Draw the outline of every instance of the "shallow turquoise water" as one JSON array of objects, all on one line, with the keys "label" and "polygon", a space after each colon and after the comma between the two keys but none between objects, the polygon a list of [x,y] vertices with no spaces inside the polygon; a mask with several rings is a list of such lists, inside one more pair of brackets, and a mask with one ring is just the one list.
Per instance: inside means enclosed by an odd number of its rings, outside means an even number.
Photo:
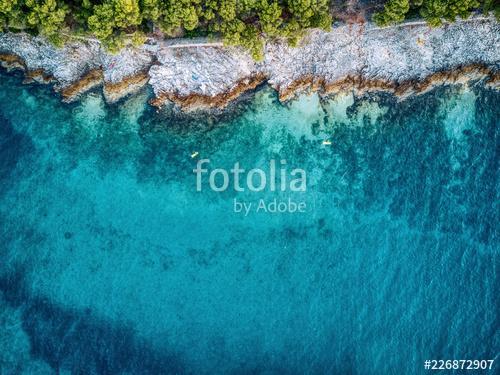
[{"label": "shallow turquoise water", "polygon": [[[252,373],[281,374],[398,374],[424,373],[425,359],[500,359],[499,288],[499,94],[480,86],[443,88],[399,103],[391,96],[370,96],[360,101],[347,94],[323,102],[312,94],[283,107],[269,89],[263,89],[225,118],[186,119],[158,113],[144,105],[147,93],[110,108],[98,94],[90,94],[79,104],[65,105],[46,87],[21,86],[19,77],[0,76],[0,369],[2,374],[71,373],[75,374]],[[269,160],[286,160],[286,173],[297,167],[307,171],[307,191],[210,191],[207,173],[203,177],[203,190],[197,193],[194,167],[203,158],[211,159],[207,169],[232,168],[236,161],[245,169],[260,168],[269,173]],[[273,199],[305,202],[306,213],[234,212],[234,201],[271,203]]]}]

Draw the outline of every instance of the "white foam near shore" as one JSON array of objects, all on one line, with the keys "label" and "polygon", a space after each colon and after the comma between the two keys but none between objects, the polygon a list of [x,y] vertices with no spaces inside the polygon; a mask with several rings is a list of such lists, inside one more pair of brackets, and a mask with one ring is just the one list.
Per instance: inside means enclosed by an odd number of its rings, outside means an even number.
[{"label": "white foam near shore", "polygon": [[[137,74],[148,72],[149,82],[156,96],[168,100],[179,97],[179,102],[189,97],[215,98],[228,95],[227,102],[252,86],[252,78],[259,76],[265,77],[270,85],[282,94],[310,88],[316,81],[319,88],[335,84],[350,76],[369,81],[389,82],[395,84],[415,80],[421,80],[437,72],[446,71],[473,64],[480,64],[497,73],[500,65],[500,24],[492,17],[477,16],[437,28],[430,28],[423,22],[414,22],[387,28],[379,28],[370,23],[357,25],[343,25],[334,27],[330,33],[313,29],[296,49],[279,42],[267,43],[263,62],[256,62],[243,50],[232,47],[225,47],[207,40],[197,40],[195,44],[149,39],[142,47],[128,47],[116,55],[109,55],[96,40],[79,39],[60,49],[55,48],[39,37],[32,37],[25,34],[0,34],[0,54],[11,54],[19,57],[29,71],[41,69],[56,80],[58,85],[63,88],[79,80],[91,69],[102,69],[104,82],[112,84],[123,82]],[[121,90],[124,97],[130,93],[125,84]],[[112,95],[113,101],[121,97],[119,92]],[[305,79],[313,81],[303,85],[297,83]],[[144,79],[137,86],[146,84]]]}]

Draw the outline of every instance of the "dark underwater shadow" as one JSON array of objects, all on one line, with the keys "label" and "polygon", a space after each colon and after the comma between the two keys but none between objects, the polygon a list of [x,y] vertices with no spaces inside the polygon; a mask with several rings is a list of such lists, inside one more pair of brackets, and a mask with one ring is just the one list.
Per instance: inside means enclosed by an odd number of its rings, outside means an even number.
[{"label": "dark underwater shadow", "polygon": [[162,352],[153,348],[145,340],[139,339],[131,327],[117,325],[95,317],[89,309],[83,310],[72,309],[56,305],[45,298],[33,297],[28,294],[24,285],[22,270],[17,270],[7,275],[0,276],[0,291],[9,305],[22,309],[22,328],[29,337],[32,357],[47,362],[57,374],[62,370],[68,370],[73,374],[168,374],[189,373],[184,367],[182,361],[176,354]]},{"label": "dark underwater shadow", "polygon": [[12,185],[14,181],[13,175],[17,165],[22,156],[32,153],[34,150],[34,146],[30,137],[16,131],[13,127],[10,121],[5,118],[0,111],[0,196]]}]

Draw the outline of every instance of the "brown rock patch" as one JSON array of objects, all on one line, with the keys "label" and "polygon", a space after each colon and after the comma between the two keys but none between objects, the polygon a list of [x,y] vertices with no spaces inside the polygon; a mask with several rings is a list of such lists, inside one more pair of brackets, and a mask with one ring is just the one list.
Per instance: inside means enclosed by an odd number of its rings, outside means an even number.
[{"label": "brown rock patch", "polygon": [[75,100],[83,93],[103,83],[103,74],[102,69],[92,69],[82,77],[73,83],[67,86],[63,87],[60,91],[64,102],[71,102]]},{"label": "brown rock patch", "polygon": [[130,94],[136,92],[146,85],[149,80],[149,76],[147,72],[140,72],[132,76],[127,77],[121,81],[116,83],[110,82],[104,82],[104,89],[103,89],[106,100],[110,103],[113,103]]},{"label": "brown rock patch", "polygon": [[412,94],[422,94],[427,92],[438,85],[455,84],[463,84],[472,81],[488,78],[487,85],[493,87],[498,87],[498,82],[500,81],[498,72],[494,72],[486,66],[481,64],[472,64],[447,71],[443,71],[434,73],[422,80],[409,80],[398,82],[380,79],[367,79],[359,75],[355,76],[347,76],[336,81],[328,82],[321,78],[310,75],[303,76],[285,87],[278,87],[279,97],[280,101],[287,101],[304,92],[317,92],[321,95],[335,94],[341,92],[350,91],[354,91],[357,95],[361,95],[367,92],[373,92],[377,91],[390,92],[403,99]]},{"label": "brown rock patch", "polygon": [[18,56],[13,54],[4,53],[0,53],[0,65],[5,68],[9,70],[15,69],[26,70],[26,66],[24,60]]},{"label": "brown rock patch", "polygon": [[180,96],[175,93],[162,93],[150,101],[151,104],[160,108],[166,101],[171,101],[185,111],[191,111],[215,108],[221,109],[226,107],[229,103],[237,98],[245,92],[254,89],[266,80],[266,75],[259,73],[254,76],[243,79],[237,82],[235,86],[227,92],[213,96],[198,94],[193,94],[184,96]]}]

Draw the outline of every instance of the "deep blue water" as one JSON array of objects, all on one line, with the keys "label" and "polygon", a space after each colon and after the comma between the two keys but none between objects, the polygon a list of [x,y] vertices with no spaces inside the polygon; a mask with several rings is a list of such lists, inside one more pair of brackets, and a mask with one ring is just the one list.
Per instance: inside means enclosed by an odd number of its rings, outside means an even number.
[{"label": "deep blue water", "polygon": [[[1,75],[0,88],[0,374],[28,374],[420,374],[426,359],[500,359],[499,191],[500,94],[479,85],[438,88],[425,95],[399,102],[389,95],[374,95],[356,100],[349,93],[323,102],[315,94],[281,106],[271,90],[263,89],[225,116],[185,117],[156,112],[145,104],[148,92],[109,108],[98,93],[88,94],[79,104],[65,105],[46,87],[20,85],[21,78]],[[208,173],[215,168],[231,169],[237,161],[244,169],[261,168],[268,175],[270,160],[286,160],[286,178],[295,167],[307,172],[306,191],[249,191],[234,191],[232,183],[224,193],[210,190]],[[305,213],[234,212],[234,200],[251,203],[294,200],[306,204]],[[200,159],[211,159],[202,178],[202,192],[196,191],[195,167]]]}]

